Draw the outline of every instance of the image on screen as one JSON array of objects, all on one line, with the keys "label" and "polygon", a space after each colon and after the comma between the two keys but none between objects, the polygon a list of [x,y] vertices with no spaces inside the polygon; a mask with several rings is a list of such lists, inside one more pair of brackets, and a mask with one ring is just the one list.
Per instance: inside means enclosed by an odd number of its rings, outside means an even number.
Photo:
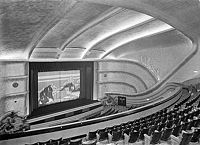
[{"label": "image on screen", "polygon": [[42,72],[38,72],[38,107],[54,103],[62,102],[72,100],[78,99],[80,95],[80,70],[69,70],[67,71],[56,71]]}]

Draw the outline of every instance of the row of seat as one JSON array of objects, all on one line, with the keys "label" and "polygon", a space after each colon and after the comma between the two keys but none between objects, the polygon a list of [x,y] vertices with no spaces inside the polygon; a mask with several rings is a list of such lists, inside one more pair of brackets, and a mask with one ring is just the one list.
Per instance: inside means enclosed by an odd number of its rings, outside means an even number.
[{"label": "row of seat", "polygon": [[[132,122],[130,122],[125,125],[121,125],[121,126],[120,128],[119,126],[117,131],[120,137],[116,138],[119,140],[124,138],[122,134],[124,133],[124,136],[128,136],[129,138],[128,142],[126,143],[132,143],[138,141],[138,139],[143,140],[144,138],[144,134],[153,136],[152,137],[152,139],[150,143],[158,143],[159,139],[166,141],[171,135],[178,136],[180,136],[179,135],[181,131],[190,130],[194,127],[194,133],[191,141],[196,142],[199,138],[198,133],[199,135],[200,118],[199,114],[200,110],[200,108],[196,107],[190,106],[187,107],[181,110],[180,107],[186,103],[185,99],[184,101],[183,99],[184,103],[181,102],[175,106],[173,110],[168,111],[164,109],[156,113],[151,115]],[[110,128],[97,131],[98,132],[93,132],[93,137],[96,135],[97,141],[107,140],[107,141],[111,140],[109,138],[110,134],[114,138],[116,130],[115,127],[112,129]],[[198,99],[194,98],[195,101],[191,101],[190,105],[191,105],[197,101]],[[123,130],[123,126],[127,126],[125,130]],[[134,126],[134,128],[128,128],[132,126]],[[149,122],[150,118],[153,121]],[[116,141],[116,139],[112,140],[110,141]],[[92,134],[90,131],[89,136]],[[93,139],[89,137],[88,139]]]},{"label": "row of seat", "polygon": [[86,120],[96,118],[110,115],[125,111],[132,109],[134,109],[136,106],[135,107],[133,106],[128,107],[124,106],[112,105],[114,106],[104,106],[103,111],[99,111],[99,112],[93,115],[91,115],[85,118]]},{"label": "row of seat", "polygon": [[[200,102],[200,97],[199,99],[198,91],[192,87],[192,91],[188,94],[184,95],[185,98],[177,104],[174,105],[174,108],[170,109],[170,110],[166,108],[148,116],[135,120],[102,129],[97,129],[99,130],[89,132],[86,137],[78,139],[61,139],[48,141],[48,145],[77,145],[81,144],[86,145],[93,145],[98,144],[96,145],[107,144],[130,144],[140,142],[145,143],[145,145],[152,144],[156,144],[162,141],[166,142],[173,139],[174,143],[180,143],[191,142],[198,142],[200,135],[200,109],[198,101]],[[181,133],[183,138],[180,142],[180,138],[176,142],[178,136],[179,138]],[[39,142],[34,145],[44,145],[44,143]],[[188,139],[185,141],[186,137]],[[46,144],[47,145],[47,141]]]}]

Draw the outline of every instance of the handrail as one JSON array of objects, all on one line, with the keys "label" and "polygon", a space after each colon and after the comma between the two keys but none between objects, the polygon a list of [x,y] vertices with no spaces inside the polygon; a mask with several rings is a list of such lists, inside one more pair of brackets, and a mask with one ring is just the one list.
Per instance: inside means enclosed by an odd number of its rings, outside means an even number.
[{"label": "handrail", "polygon": [[145,99],[149,96],[153,96],[158,94],[159,93],[163,91],[163,89],[167,89],[169,87],[174,86],[178,87],[182,86],[176,83],[167,83],[169,84],[165,84],[167,85],[163,87],[165,88],[161,88],[158,90],[159,91],[153,92],[150,94],[149,94],[142,96],[137,96],[134,94],[132,95],[120,93],[109,92],[105,92],[105,94],[110,95],[118,95],[128,97],[132,97],[138,99],[144,99],[145,97]]},{"label": "handrail", "polygon": [[[179,95],[181,92],[181,88],[180,88],[172,95],[157,101],[144,106],[122,112],[119,113],[106,116],[83,121],[75,122],[63,125],[64,124],[60,125],[51,127],[37,129],[26,131],[21,133],[13,134],[0,135],[0,141],[23,137],[27,137],[29,136],[42,134],[59,131],[75,128],[81,127],[98,123],[100,123],[102,122],[120,118],[135,114],[153,108],[169,101],[170,101],[176,97],[179,97],[178,100],[180,97]],[[172,104],[175,103],[174,101]]]}]

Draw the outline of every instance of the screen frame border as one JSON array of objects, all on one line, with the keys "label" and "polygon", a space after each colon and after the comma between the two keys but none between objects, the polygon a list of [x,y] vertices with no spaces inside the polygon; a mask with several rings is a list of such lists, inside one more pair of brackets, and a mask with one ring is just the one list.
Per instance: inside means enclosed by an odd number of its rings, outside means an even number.
[{"label": "screen frame border", "polygon": [[94,68],[94,62],[88,61],[86,62],[30,62],[29,65],[29,117],[32,117],[30,118],[46,115],[52,113],[54,113],[68,109],[69,108],[65,107],[69,102],[73,102],[73,100],[56,103],[51,104],[43,106],[38,107],[38,74],[39,72],[58,71],[78,70],[80,70],[80,95],[79,99],[88,99],[92,100],[93,98],[93,86],[94,72],[93,74]]}]

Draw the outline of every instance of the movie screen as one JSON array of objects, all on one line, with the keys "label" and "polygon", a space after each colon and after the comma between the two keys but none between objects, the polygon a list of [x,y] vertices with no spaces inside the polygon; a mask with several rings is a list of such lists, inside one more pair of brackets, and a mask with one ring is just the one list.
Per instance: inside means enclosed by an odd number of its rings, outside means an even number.
[{"label": "movie screen", "polygon": [[80,70],[69,70],[67,71],[58,71],[42,72],[38,72],[38,107],[50,104],[55,103],[72,100],[78,99],[80,95]]}]

